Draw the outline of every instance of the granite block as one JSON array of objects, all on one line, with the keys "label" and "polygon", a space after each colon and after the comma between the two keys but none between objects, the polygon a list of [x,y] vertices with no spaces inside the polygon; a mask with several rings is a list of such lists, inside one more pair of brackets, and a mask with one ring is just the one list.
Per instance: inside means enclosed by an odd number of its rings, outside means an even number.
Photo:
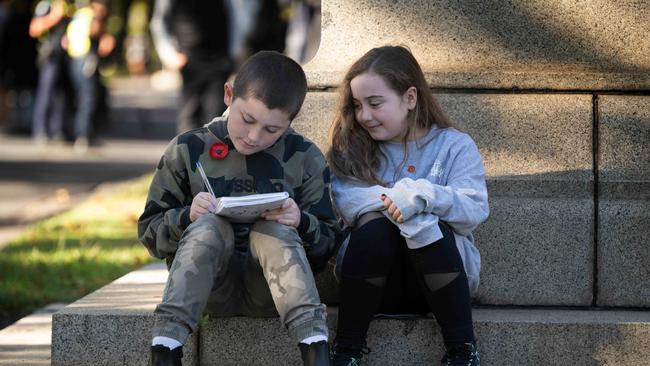
[{"label": "granite block", "polygon": [[[153,310],[160,301],[167,276],[167,271],[163,264],[148,265],[137,271],[132,272],[71,304],[53,315],[52,324],[52,365],[145,365],[150,363],[151,330],[154,322]],[[198,335],[192,333],[183,349],[184,354],[183,365],[198,365]]]},{"label": "granite block", "polygon": [[[476,335],[484,365],[539,365],[644,364],[650,357],[650,312],[558,310],[486,309],[474,309],[473,314]],[[301,365],[297,347],[290,340],[276,319],[234,319],[211,319],[201,331],[201,364],[238,365]],[[443,355],[443,345],[438,325],[432,318],[408,318],[404,319],[377,319],[372,321],[368,335],[368,346],[372,351],[364,359],[364,365],[426,365],[437,364]],[[336,312],[331,310],[329,315],[331,338],[335,335]]]},{"label": "granite block", "polygon": [[522,180],[544,180],[574,182],[593,181],[592,126],[593,117],[591,96],[582,94],[438,94],[438,98],[442,108],[454,125],[462,131],[469,133],[479,148],[483,159],[487,177]]},{"label": "granite block", "polygon": [[316,56],[306,67],[311,87],[329,87],[338,84],[347,68],[370,48],[390,44],[404,44],[410,48],[420,63],[431,86],[446,88],[506,88],[592,90],[614,89],[625,90],[634,89],[647,90],[650,85],[650,43],[646,41],[650,28],[650,5],[646,2],[628,0],[617,2],[564,2],[544,1],[514,2],[502,0],[485,2],[432,1],[426,0],[404,1],[382,0],[363,0],[359,1],[330,0],[322,2],[321,43]]},{"label": "granite block", "polygon": [[650,261],[650,177],[650,96],[610,95],[600,95],[598,99],[599,124],[598,168],[598,292],[597,303],[602,306],[619,306],[646,307],[650,306],[650,278],[647,265]]},{"label": "granite block", "polygon": [[[650,96],[614,95],[598,95],[599,131],[599,181],[603,183],[612,182],[650,182]],[[607,197],[609,191],[605,189],[602,193]],[[634,192],[630,192],[630,197],[634,196]],[[607,185],[602,188],[609,188]]]},{"label": "granite block", "polygon": [[593,214],[594,207],[592,198],[495,197],[491,199],[491,217],[475,231],[476,244],[482,255],[481,283],[475,297],[476,303],[488,305],[519,305],[590,306],[593,298],[594,223]]},{"label": "granite block", "polygon": [[308,138],[316,144],[324,154],[330,146],[328,137],[329,135],[329,129],[334,117],[335,109],[337,108],[338,94],[330,92],[308,92],[301,110],[292,123],[291,127]]},{"label": "granite block", "polygon": [[[528,180],[563,182],[593,182],[592,111],[592,96],[582,94],[435,94],[452,123],[462,131],[469,133],[476,143],[483,158],[487,177],[521,181]],[[330,92],[310,92],[300,113],[291,126],[315,142],[324,153],[329,147],[328,133],[338,101],[338,94]]]},{"label": "granite block", "polygon": [[599,204],[598,231],[598,288],[597,303],[601,306],[641,307],[650,307],[650,273],[648,267],[650,260],[650,200],[631,200],[601,200]]}]

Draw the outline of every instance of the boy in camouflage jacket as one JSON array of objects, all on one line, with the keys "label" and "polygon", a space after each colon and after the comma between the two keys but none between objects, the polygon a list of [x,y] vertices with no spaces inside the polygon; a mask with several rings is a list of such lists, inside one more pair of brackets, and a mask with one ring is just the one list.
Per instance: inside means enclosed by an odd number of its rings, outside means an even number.
[{"label": "boy in camouflage jacket", "polygon": [[[298,64],[278,52],[256,53],[243,65],[232,85],[226,83],[224,100],[230,108],[228,114],[215,119],[204,127],[181,134],[171,141],[157,167],[143,213],[138,222],[138,235],[153,257],[166,259],[170,271],[162,301],[155,309],[156,322],[153,330],[152,365],[180,365],[183,345],[190,332],[196,331],[203,310],[215,316],[278,316],[298,345],[305,365],[328,365],[326,310],[319,297],[312,272],[325,264],[333,250],[336,221],[329,194],[329,172],[323,155],[316,146],[289,127],[302,104],[306,93],[306,77]],[[267,212],[252,224],[233,223],[213,213],[215,198],[209,194],[197,169],[197,161],[203,166],[216,197],[285,191],[291,195],[281,208]]]}]

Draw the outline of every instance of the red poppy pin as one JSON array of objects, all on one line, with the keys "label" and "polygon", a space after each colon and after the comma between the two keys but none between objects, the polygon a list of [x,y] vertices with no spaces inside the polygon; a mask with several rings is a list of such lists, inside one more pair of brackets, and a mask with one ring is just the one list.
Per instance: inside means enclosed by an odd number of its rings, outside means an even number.
[{"label": "red poppy pin", "polygon": [[228,154],[228,147],[225,143],[221,142],[218,142],[213,144],[210,148],[209,152],[210,156],[214,159],[220,159],[225,158]]},{"label": "red poppy pin", "polygon": [[409,173],[415,173],[416,171],[416,170],[415,166],[411,165],[409,165],[407,169]]}]

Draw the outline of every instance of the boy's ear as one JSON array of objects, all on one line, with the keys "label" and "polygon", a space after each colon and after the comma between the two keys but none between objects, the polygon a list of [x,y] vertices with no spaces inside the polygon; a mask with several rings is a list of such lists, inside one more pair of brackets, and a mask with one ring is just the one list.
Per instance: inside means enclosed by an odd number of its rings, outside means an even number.
[{"label": "boy's ear", "polygon": [[415,108],[417,103],[417,90],[418,89],[413,86],[412,86],[407,89],[407,90],[404,95],[405,101],[407,104],[408,109],[411,110]]},{"label": "boy's ear", "polygon": [[224,102],[229,108],[232,103],[233,99],[233,86],[231,83],[227,82],[224,85]]}]

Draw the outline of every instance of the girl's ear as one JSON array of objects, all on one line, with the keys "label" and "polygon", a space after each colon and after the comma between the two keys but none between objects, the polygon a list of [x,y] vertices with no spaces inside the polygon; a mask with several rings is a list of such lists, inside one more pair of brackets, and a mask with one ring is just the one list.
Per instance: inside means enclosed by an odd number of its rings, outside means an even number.
[{"label": "girl's ear", "polygon": [[233,100],[233,87],[231,83],[226,82],[224,85],[224,102],[226,106],[230,107],[231,104]]},{"label": "girl's ear", "polygon": [[408,88],[404,94],[404,102],[406,103],[409,110],[413,110],[416,106],[417,102],[417,88],[413,86],[412,86]]}]

